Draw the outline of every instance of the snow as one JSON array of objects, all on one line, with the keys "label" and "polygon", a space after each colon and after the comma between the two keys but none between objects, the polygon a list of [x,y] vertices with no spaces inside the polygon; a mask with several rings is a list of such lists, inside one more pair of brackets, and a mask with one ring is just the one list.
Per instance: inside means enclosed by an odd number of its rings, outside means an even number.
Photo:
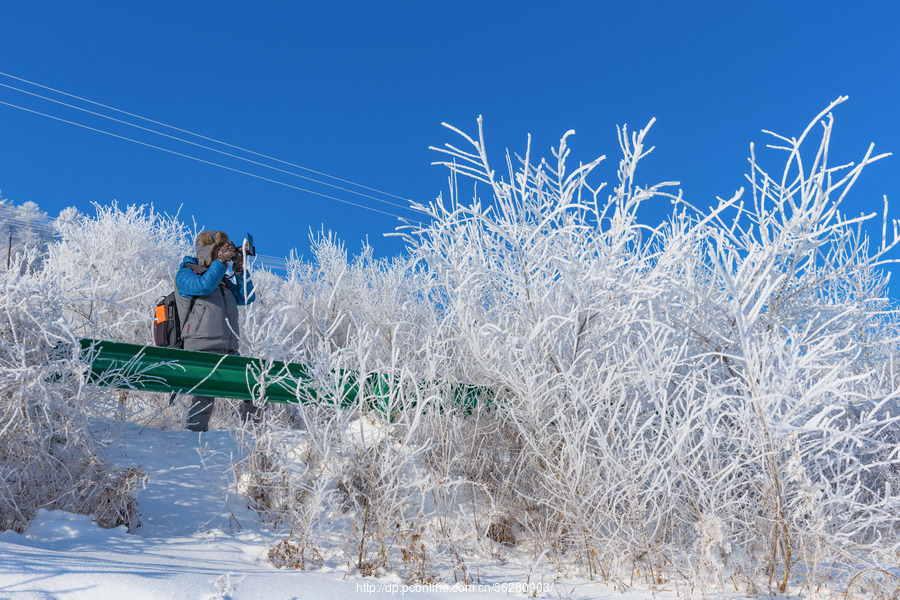
[{"label": "snow", "polygon": [[[26,533],[0,532],[0,600],[46,600],[165,599],[170,598],[232,600],[311,598],[333,599],[395,596],[418,599],[452,598],[456,600],[521,597],[526,574],[487,568],[479,586],[461,591],[450,582],[424,588],[407,586],[399,577],[363,578],[350,575],[346,565],[331,563],[315,571],[278,570],[265,560],[269,542],[276,533],[261,526],[236,491],[230,469],[238,446],[229,431],[211,431],[203,434],[142,428],[128,424],[106,424],[95,433],[107,441],[108,456],[121,467],[138,466],[148,474],[148,483],[139,496],[142,526],[130,535],[123,526],[110,530],[100,528],[86,516],[42,509]],[[597,598],[611,596],[631,600],[650,596],[640,592],[619,593],[601,583],[553,584],[546,577],[536,597]]]}]

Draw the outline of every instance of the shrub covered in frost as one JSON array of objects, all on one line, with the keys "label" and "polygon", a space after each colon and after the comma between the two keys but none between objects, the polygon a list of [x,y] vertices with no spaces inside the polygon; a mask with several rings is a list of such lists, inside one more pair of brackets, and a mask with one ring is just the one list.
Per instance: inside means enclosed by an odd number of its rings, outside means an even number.
[{"label": "shrub covered in frost", "polygon": [[105,460],[88,428],[88,416],[127,416],[127,407],[136,415],[153,403],[164,405],[158,394],[135,395],[135,402],[125,407],[126,394],[84,384],[85,365],[78,351],[78,338],[95,337],[138,343],[149,342],[153,302],[171,288],[171,276],[180,256],[188,250],[186,231],[177,219],[137,206],[121,211],[116,205],[97,208],[96,217],[88,218],[66,209],[52,225],[58,237],[47,246],[42,238],[21,250],[10,269],[2,271],[0,297],[0,407],[3,417],[0,432],[0,529],[24,530],[38,508],[59,509],[86,514],[107,528],[126,523],[130,529],[137,526],[139,513],[133,493],[145,480],[139,469],[118,470]]},{"label": "shrub covered in frost", "polygon": [[154,211],[152,207],[130,206],[123,210],[114,203],[110,206],[96,205],[96,216],[57,220],[61,238],[58,242],[49,246],[47,262],[44,268],[50,277],[69,294],[65,306],[66,317],[79,336],[137,343],[151,343],[153,309],[156,300],[172,291],[174,275],[182,256],[192,254],[187,229],[177,218]]},{"label": "shrub covered in frost", "polygon": [[[763,580],[784,591],[793,579],[809,586],[867,564],[890,564],[899,550],[897,480],[900,467],[898,388],[895,372],[897,322],[886,297],[886,279],[878,270],[898,241],[896,233],[873,247],[859,225],[870,217],[849,218],[840,206],[861,171],[877,158],[870,149],[856,166],[828,164],[832,120],[829,107],[797,138],[776,137],[776,149],[787,153],[783,171],[770,177],[751,153],[749,187],[705,211],[692,207],[667,184],[640,188],[634,179],[649,127],[632,135],[622,129],[618,185],[608,194],[588,180],[600,159],[568,169],[567,135],[550,162],[508,158],[508,179],[500,178],[488,163],[483,137],[463,136],[470,148],[445,147],[446,165],[456,177],[472,177],[490,191],[491,201],[462,202],[454,188],[449,203],[439,200],[422,209],[433,218],[428,226],[407,230],[412,254],[424,263],[444,309],[437,338],[455,340],[445,358],[473,380],[502,388],[509,396],[502,408],[512,442],[503,476],[492,473],[481,481],[507,504],[509,514],[562,566],[578,560],[588,572],[607,576],[624,560],[655,584],[674,572],[696,572],[709,568],[750,581]],[[641,203],[658,196],[673,201],[672,217],[655,229],[642,224],[636,215]],[[808,149],[810,135],[818,128],[822,140]]]},{"label": "shrub covered in frost", "polygon": [[[66,293],[48,271],[32,272],[19,264],[0,274],[0,439],[0,530],[24,531],[39,508],[66,510],[89,515],[102,526],[109,527],[126,524],[130,530],[139,525],[139,513],[132,492],[143,483],[143,474],[139,469],[118,470],[102,457],[94,438],[88,431],[84,408],[95,400],[96,391],[85,387],[82,376],[85,366],[78,357],[76,340],[63,313]],[[27,253],[18,260],[32,265],[34,256]]]},{"label": "shrub covered in frost", "polygon": [[[896,235],[873,247],[859,225],[867,218],[847,218],[839,207],[862,170],[875,159],[870,150],[856,166],[829,165],[830,106],[798,138],[775,137],[787,160],[777,177],[766,174],[751,148],[749,187],[703,211],[691,206],[671,184],[638,187],[635,174],[650,126],[634,134],[622,129],[618,183],[610,192],[590,181],[600,159],[569,169],[568,134],[549,162],[508,156],[506,179],[491,168],[480,131],[466,149],[443,148],[454,182],[450,198],[417,207],[430,217],[426,225],[404,229],[412,260],[398,270],[348,262],[340,246],[320,237],[315,263],[296,269],[288,286],[299,325],[292,335],[326,389],[339,390],[334,373],[392,373],[388,394],[397,403],[378,418],[383,436],[366,444],[346,438],[350,416],[312,419],[303,442],[323,449],[304,472],[318,484],[315,504],[328,515],[345,515],[345,554],[362,572],[403,568],[421,536],[429,538],[429,556],[465,580],[471,560],[511,545],[551,559],[564,574],[574,568],[608,579],[639,572],[651,586],[676,577],[783,590],[845,580],[858,568],[890,565],[900,548],[898,384],[894,372],[898,328],[880,268],[896,244]],[[478,384],[493,389],[496,405],[469,413],[457,409],[441,382]],[[661,226],[650,228],[636,216],[642,203],[655,197],[671,203],[674,211]],[[313,518],[307,494],[304,501],[275,503],[294,533]],[[490,193],[489,200],[462,201],[455,190],[461,177],[473,178]],[[270,469],[296,460],[270,446],[265,451]],[[407,576],[420,582],[432,577],[427,561],[419,561]],[[306,548],[311,538],[291,534],[284,548]],[[300,420],[310,419],[312,408],[300,408]],[[816,129],[822,138],[807,148]],[[402,441],[402,451],[383,440]]]}]

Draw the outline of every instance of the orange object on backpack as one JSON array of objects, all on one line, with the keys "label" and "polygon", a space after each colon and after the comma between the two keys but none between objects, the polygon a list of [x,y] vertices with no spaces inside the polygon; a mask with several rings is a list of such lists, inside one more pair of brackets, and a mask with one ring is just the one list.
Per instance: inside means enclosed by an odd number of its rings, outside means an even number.
[{"label": "orange object on backpack", "polygon": [[166,312],[166,308],[164,304],[156,305],[155,318],[155,322],[158,324],[163,322],[167,319]]}]

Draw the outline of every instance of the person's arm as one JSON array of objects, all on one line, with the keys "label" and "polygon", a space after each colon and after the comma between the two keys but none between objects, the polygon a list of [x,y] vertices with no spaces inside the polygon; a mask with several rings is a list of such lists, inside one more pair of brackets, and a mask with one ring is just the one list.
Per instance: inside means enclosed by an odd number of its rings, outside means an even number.
[{"label": "person's arm", "polygon": [[216,288],[222,280],[227,270],[227,266],[221,260],[213,260],[212,263],[204,274],[199,275],[188,267],[183,267],[176,273],[176,286],[178,291],[182,297],[205,296],[211,294]]}]

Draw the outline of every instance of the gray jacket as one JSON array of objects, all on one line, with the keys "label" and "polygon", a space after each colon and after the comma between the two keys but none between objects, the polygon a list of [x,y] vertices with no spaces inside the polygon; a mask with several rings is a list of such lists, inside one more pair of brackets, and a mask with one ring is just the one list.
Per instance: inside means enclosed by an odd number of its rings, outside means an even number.
[{"label": "gray jacket", "polygon": [[[215,261],[208,267],[198,267],[193,257],[185,257],[176,276],[176,300],[185,350],[203,351],[236,354],[239,349],[239,322],[237,305],[253,302],[252,285],[248,278],[246,282],[249,302],[245,301],[243,275],[237,275],[235,283],[225,277],[227,266],[219,261]],[[189,308],[194,297],[193,309]]]}]

